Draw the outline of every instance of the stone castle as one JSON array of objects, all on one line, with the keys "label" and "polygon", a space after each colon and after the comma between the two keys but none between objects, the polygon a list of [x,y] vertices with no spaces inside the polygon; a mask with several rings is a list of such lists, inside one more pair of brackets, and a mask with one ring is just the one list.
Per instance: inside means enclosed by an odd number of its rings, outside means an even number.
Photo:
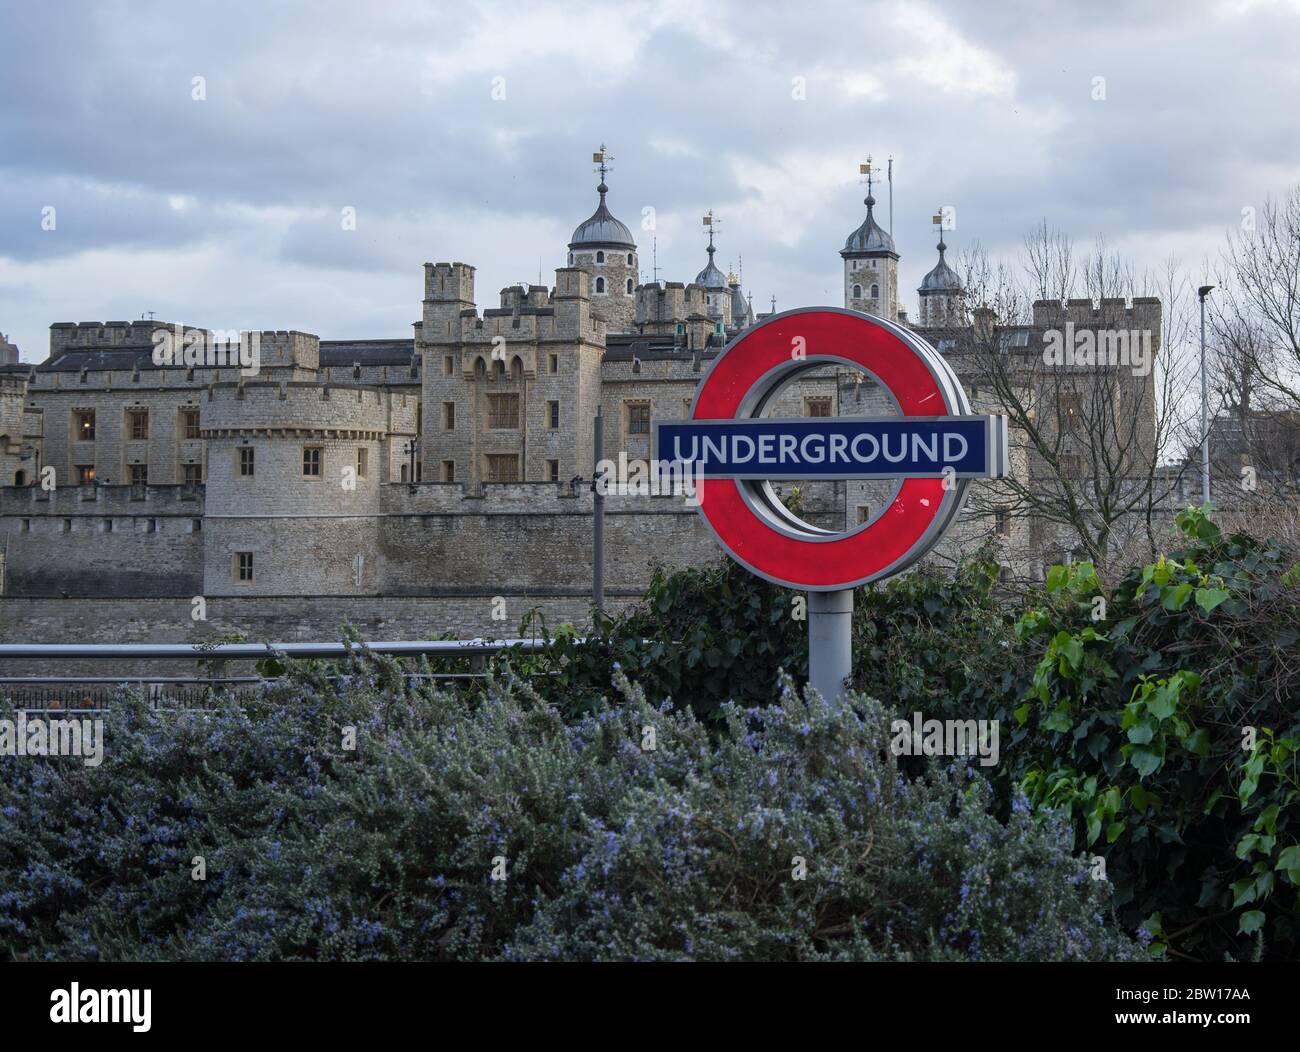
[{"label": "stone castle", "polygon": [[[605,457],[648,458],[652,421],[686,416],[706,363],[757,318],[738,278],[717,268],[711,227],[705,265],[691,282],[641,282],[640,253],[632,231],[610,211],[603,163],[596,210],[574,230],[552,288],[522,285],[502,289],[498,307],[476,308],[475,267],[458,261],[424,264],[422,313],[411,338],[329,341],[295,330],[247,334],[259,349],[256,373],[244,368],[221,334],[158,321],[54,323],[45,362],[21,365],[12,344],[0,343],[0,602],[30,600],[27,611],[53,633],[70,623],[50,601],[71,598],[141,610],[202,596],[235,611],[284,610],[283,638],[337,610],[390,610],[392,630],[455,630],[503,633],[487,621],[487,598],[506,595],[568,617],[582,617],[589,592],[594,420],[601,407]],[[977,412],[997,411],[989,389],[958,359],[959,333],[975,324],[941,236],[938,261],[921,282],[916,323],[909,322],[898,295],[896,243],[877,221],[869,187],[865,217],[840,249],[844,306],[913,327],[954,360]],[[718,550],[695,510],[677,496],[627,494],[607,500],[607,580],[613,598],[638,595],[657,564],[682,565],[717,559]],[[798,379],[779,399],[780,414],[849,415],[890,411],[873,385],[826,368]],[[952,543],[1000,538],[1008,569],[1037,576],[1057,541],[1032,523],[1007,520],[968,512]],[[825,483],[807,488],[805,510],[821,524],[849,529],[887,511],[889,487],[879,483]],[[1032,324],[999,330],[1008,346],[1036,355],[1050,325],[1098,325],[1099,311],[1090,301],[1037,302]],[[1129,324],[1160,333],[1158,300],[1114,304]],[[192,628],[174,603],[155,634],[188,638]],[[157,362],[161,332],[204,352]],[[425,610],[418,629],[404,622],[401,609]],[[1033,457],[1014,458],[1014,470],[1033,474]]]}]

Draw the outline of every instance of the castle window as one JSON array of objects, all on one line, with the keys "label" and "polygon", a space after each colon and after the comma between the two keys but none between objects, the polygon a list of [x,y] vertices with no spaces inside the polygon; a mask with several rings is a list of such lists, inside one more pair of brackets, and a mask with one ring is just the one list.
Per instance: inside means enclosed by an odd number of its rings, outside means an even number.
[{"label": "castle window", "polygon": [[323,449],[319,447],[304,447],[302,453],[302,476],[308,478],[320,478],[322,474]]},{"label": "castle window", "polygon": [[854,284],[852,294],[853,298],[862,298],[862,286],[859,284]]},{"label": "castle window", "polygon": [[605,293],[606,289],[605,277],[598,277],[596,280],[596,287],[595,291],[598,293]]},{"label": "castle window", "polygon": [[233,558],[234,579],[239,582],[253,582],[253,552],[235,552]]},{"label": "castle window", "polygon": [[455,483],[455,462],[451,460],[446,460],[442,462],[442,481],[445,483]]},{"label": "castle window", "polygon": [[519,482],[518,458],[517,454],[487,454],[487,474],[489,482]]},{"label": "castle window", "polygon": [[20,532],[30,532],[31,526],[31,520],[25,517],[21,522]]},{"label": "castle window", "polygon": [[511,362],[511,367],[510,371],[512,379],[517,380],[522,378],[524,369],[522,359],[516,355]]},{"label": "castle window", "polygon": [[547,402],[547,427],[552,430],[558,429],[560,425],[560,409],[558,400],[552,400]]},{"label": "castle window", "polygon": [[870,507],[865,505],[859,505],[856,509],[856,519],[857,525],[862,525],[868,522],[870,518]]},{"label": "castle window", "polygon": [[26,483],[26,473],[22,470],[15,471],[14,481],[14,485],[18,487],[24,486]]},{"label": "castle window", "polygon": [[453,356],[444,356],[443,365],[443,370],[444,376],[452,376],[454,371],[454,360]]},{"label": "castle window", "polygon": [[1079,393],[1071,391],[1061,392],[1059,408],[1061,431],[1066,432],[1074,432],[1082,420],[1082,408]]},{"label": "castle window", "polygon": [[628,435],[648,435],[650,431],[650,414],[651,408],[648,403],[628,404]]},{"label": "castle window", "polygon": [[603,264],[605,261],[605,256],[603,251],[597,251],[596,256],[596,262],[599,264]]},{"label": "castle window", "polygon": [[75,468],[79,485],[87,485],[94,482],[96,473],[93,465],[77,465]]},{"label": "castle window", "polygon": [[356,451],[356,474],[359,479],[363,479],[367,477],[368,469],[368,449],[364,447],[359,447]]},{"label": "castle window", "polygon": [[148,483],[148,464],[130,464],[130,484],[133,486],[146,486]]},{"label": "castle window", "polygon": [[551,459],[547,461],[547,477],[550,482],[559,482],[559,459]]},{"label": "castle window", "polygon": [[558,355],[553,353],[548,355],[548,371],[552,374],[558,374]]},{"label": "castle window", "polygon": [[633,281],[631,278],[628,278],[626,282],[626,290],[628,294],[632,294],[634,290]]},{"label": "castle window", "polygon": [[158,520],[155,518],[148,518],[145,523],[145,528],[144,532],[152,534],[157,532]]},{"label": "castle window", "polygon": [[147,440],[149,436],[149,415],[147,409],[129,409],[127,413],[128,434],[133,441]]},{"label": "castle window", "polygon": [[484,358],[480,357],[475,360],[474,370],[476,377],[481,378],[486,374],[486,366]]},{"label": "castle window", "polygon": [[404,483],[409,482],[409,466],[405,463],[400,466],[400,481]]},{"label": "castle window", "polygon": [[71,532],[72,525],[72,521],[69,517],[62,520],[62,532],[67,533]]},{"label": "castle window", "polygon": [[255,473],[255,451],[253,447],[240,447],[237,451],[238,455],[237,474],[238,477],[253,477]]},{"label": "castle window", "polygon": [[519,396],[515,393],[504,393],[502,394],[489,394],[488,399],[488,428],[493,430],[514,429],[519,428]]},{"label": "castle window", "polygon": [[831,397],[809,397],[804,399],[804,415],[811,417],[831,417],[832,401]]},{"label": "castle window", "polygon": [[879,285],[874,283],[871,287],[871,299],[879,299]]},{"label": "castle window", "polygon": [[443,421],[442,426],[443,430],[454,430],[455,426],[455,403],[448,401],[442,403],[443,414],[442,412]]},{"label": "castle window", "polygon": [[93,441],[95,437],[95,410],[78,410],[73,413],[73,441]]},{"label": "castle window", "polygon": [[574,259],[574,255],[571,251],[568,255],[568,265],[572,266]]},{"label": "castle window", "polygon": [[995,534],[1000,537],[1008,537],[1010,533],[1010,513],[1009,509],[1003,508],[999,508],[994,511]]},{"label": "castle window", "polygon": [[202,484],[202,465],[194,463],[187,463],[183,465],[183,481],[186,486],[193,486]]},{"label": "castle window", "polygon": [[634,266],[634,258],[632,253],[627,254],[627,266]]},{"label": "castle window", "polygon": [[181,408],[180,413],[181,436],[187,440],[200,439],[200,413],[198,409],[190,408]]}]

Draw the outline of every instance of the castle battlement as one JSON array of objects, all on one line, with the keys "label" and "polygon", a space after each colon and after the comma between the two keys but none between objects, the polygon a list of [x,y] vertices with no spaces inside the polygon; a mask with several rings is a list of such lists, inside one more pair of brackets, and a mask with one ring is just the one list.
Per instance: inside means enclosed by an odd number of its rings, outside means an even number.
[{"label": "castle battlement", "polygon": [[205,491],[203,485],[120,485],[95,484],[61,486],[48,492],[38,485],[17,487],[11,486],[0,487],[0,516],[25,517],[129,517],[163,515],[194,517],[203,515]]},{"label": "castle battlement", "polygon": [[406,395],[369,387],[308,382],[285,382],[249,380],[235,383],[227,382],[210,386],[200,408],[200,427],[206,438],[224,432],[364,433],[381,435],[387,432],[391,400],[398,398],[405,402]]},{"label": "castle battlement", "polygon": [[[557,483],[530,482],[508,483],[421,483],[414,486],[398,483],[381,487],[382,514],[400,516],[447,515],[591,515],[595,501],[588,479],[572,485],[567,480]],[[610,492],[605,498],[606,514],[696,513],[682,495]]]},{"label": "castle battlement", "polygon": [[1088,298],[1073,298],[1064,302],[1053,300],[1035,300],[1032,306],[1032,324],[1038,328],[1051,328],[1071,324],[1078,328],[1115,328],[1160,331],[1162,312],[1160,300],[1154,297],[1134,297],[1130,300],[1122,297],[1106,297],[1098,302]]}]

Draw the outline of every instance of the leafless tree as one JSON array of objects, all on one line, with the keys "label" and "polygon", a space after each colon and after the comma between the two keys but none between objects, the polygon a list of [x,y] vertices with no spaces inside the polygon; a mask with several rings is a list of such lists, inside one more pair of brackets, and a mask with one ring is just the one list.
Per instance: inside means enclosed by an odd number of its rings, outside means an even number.
[{"label": "leafless tree", "polygon": [[[1120,551],[1131,558],[1135,539],[1147,555],[1162,547],[1167,523],[1179,500],[1180,469],[1171,462],[1186,442],[1189,424],[1189,308],[1196,298],[1187,278],[1172,260],[1160,274],[1135,275],[1131,264],[1100,241],[1082,257],[1067,236],[1043,224],[1027,235],[1019,265],[992,261],[978,244],[957,259],[973,324],[959,332],[950,359],[973,387],[991,387],[991,401],[1008,416],[1013,438],[1013,477],[979,489],[974,511],[1009,513],[1029,530],[1027,546],[1078,554],[1106,569]],[[1092,341],[1092,359],[1060,361],[1048,348],[1075,350],[1075,340]],[[1150,348],[1149,370],[1143,367],[1142,346]],[[1155,298],[1161,302],[1159,326],[1155,328]]]}]

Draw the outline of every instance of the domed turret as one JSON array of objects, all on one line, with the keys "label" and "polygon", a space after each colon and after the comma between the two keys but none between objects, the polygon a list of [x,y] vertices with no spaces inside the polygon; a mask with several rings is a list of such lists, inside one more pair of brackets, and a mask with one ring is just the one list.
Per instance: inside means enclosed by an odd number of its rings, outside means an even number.
[{"label": "domed turret", "polygon": [[597,188],[599,195],[599,204],[592,216],[578,225],[568,246],[571,251],[586,248],[609,248],[635,251],[636,245],[628,227],[611,214],[606,204],[608,187],[602,179]]},{"label": "domed turret", "polygon": [[568,246],[568,266],[580,268],[588,272],[592,316],[603,322],[609,332],[629,331],[635,316],[635,289],[639,278],[636,245],[630,230],[609,211],[606,202],[608,187],[604,179],[611,159],[602,148],[592,156],[601,178],[597,188],[599,203],[594,213],[577,227]]},{"label": "domed turret", "polygon": [[940,239],[937,246],[939,257],[937,264],[923,278],[918,290],[920,301],[919,325],[923,327],[935,327],[962,324],[964,290],[959,277],[947,263],[945,257],[946,246],[940,228]]},{"label": "domed turret", "polygon": [[867,207],[867,216],[861,225],[848,236],[841,254],[845,259],[854,256],[888,255],[897,260],[898,255],[891,235],[878,225],[873,216],[875,198],[869,193],[864,202]]},{"label": "domed turret", "polygon": [[694,283],[702,286],[710,290],[723,290],[729,288],[727,278],[714,263],[713,258],[716,249],[711,243],[707,249],[709,258],[706,266],[695,276]]},{"label": "domed turret", "polygon": [[897,288],[897,263],[899,258],[892,236],[875,221],[873,212],[876,201],[872,193],[872,174],[869,160],[861,169],[867,176],[868,191],[864,201],[868,212],[861,225],[849,235],[840,254],[844,262],[844,301],[846,307],[893,321],[897,320],[898,305]]}]

